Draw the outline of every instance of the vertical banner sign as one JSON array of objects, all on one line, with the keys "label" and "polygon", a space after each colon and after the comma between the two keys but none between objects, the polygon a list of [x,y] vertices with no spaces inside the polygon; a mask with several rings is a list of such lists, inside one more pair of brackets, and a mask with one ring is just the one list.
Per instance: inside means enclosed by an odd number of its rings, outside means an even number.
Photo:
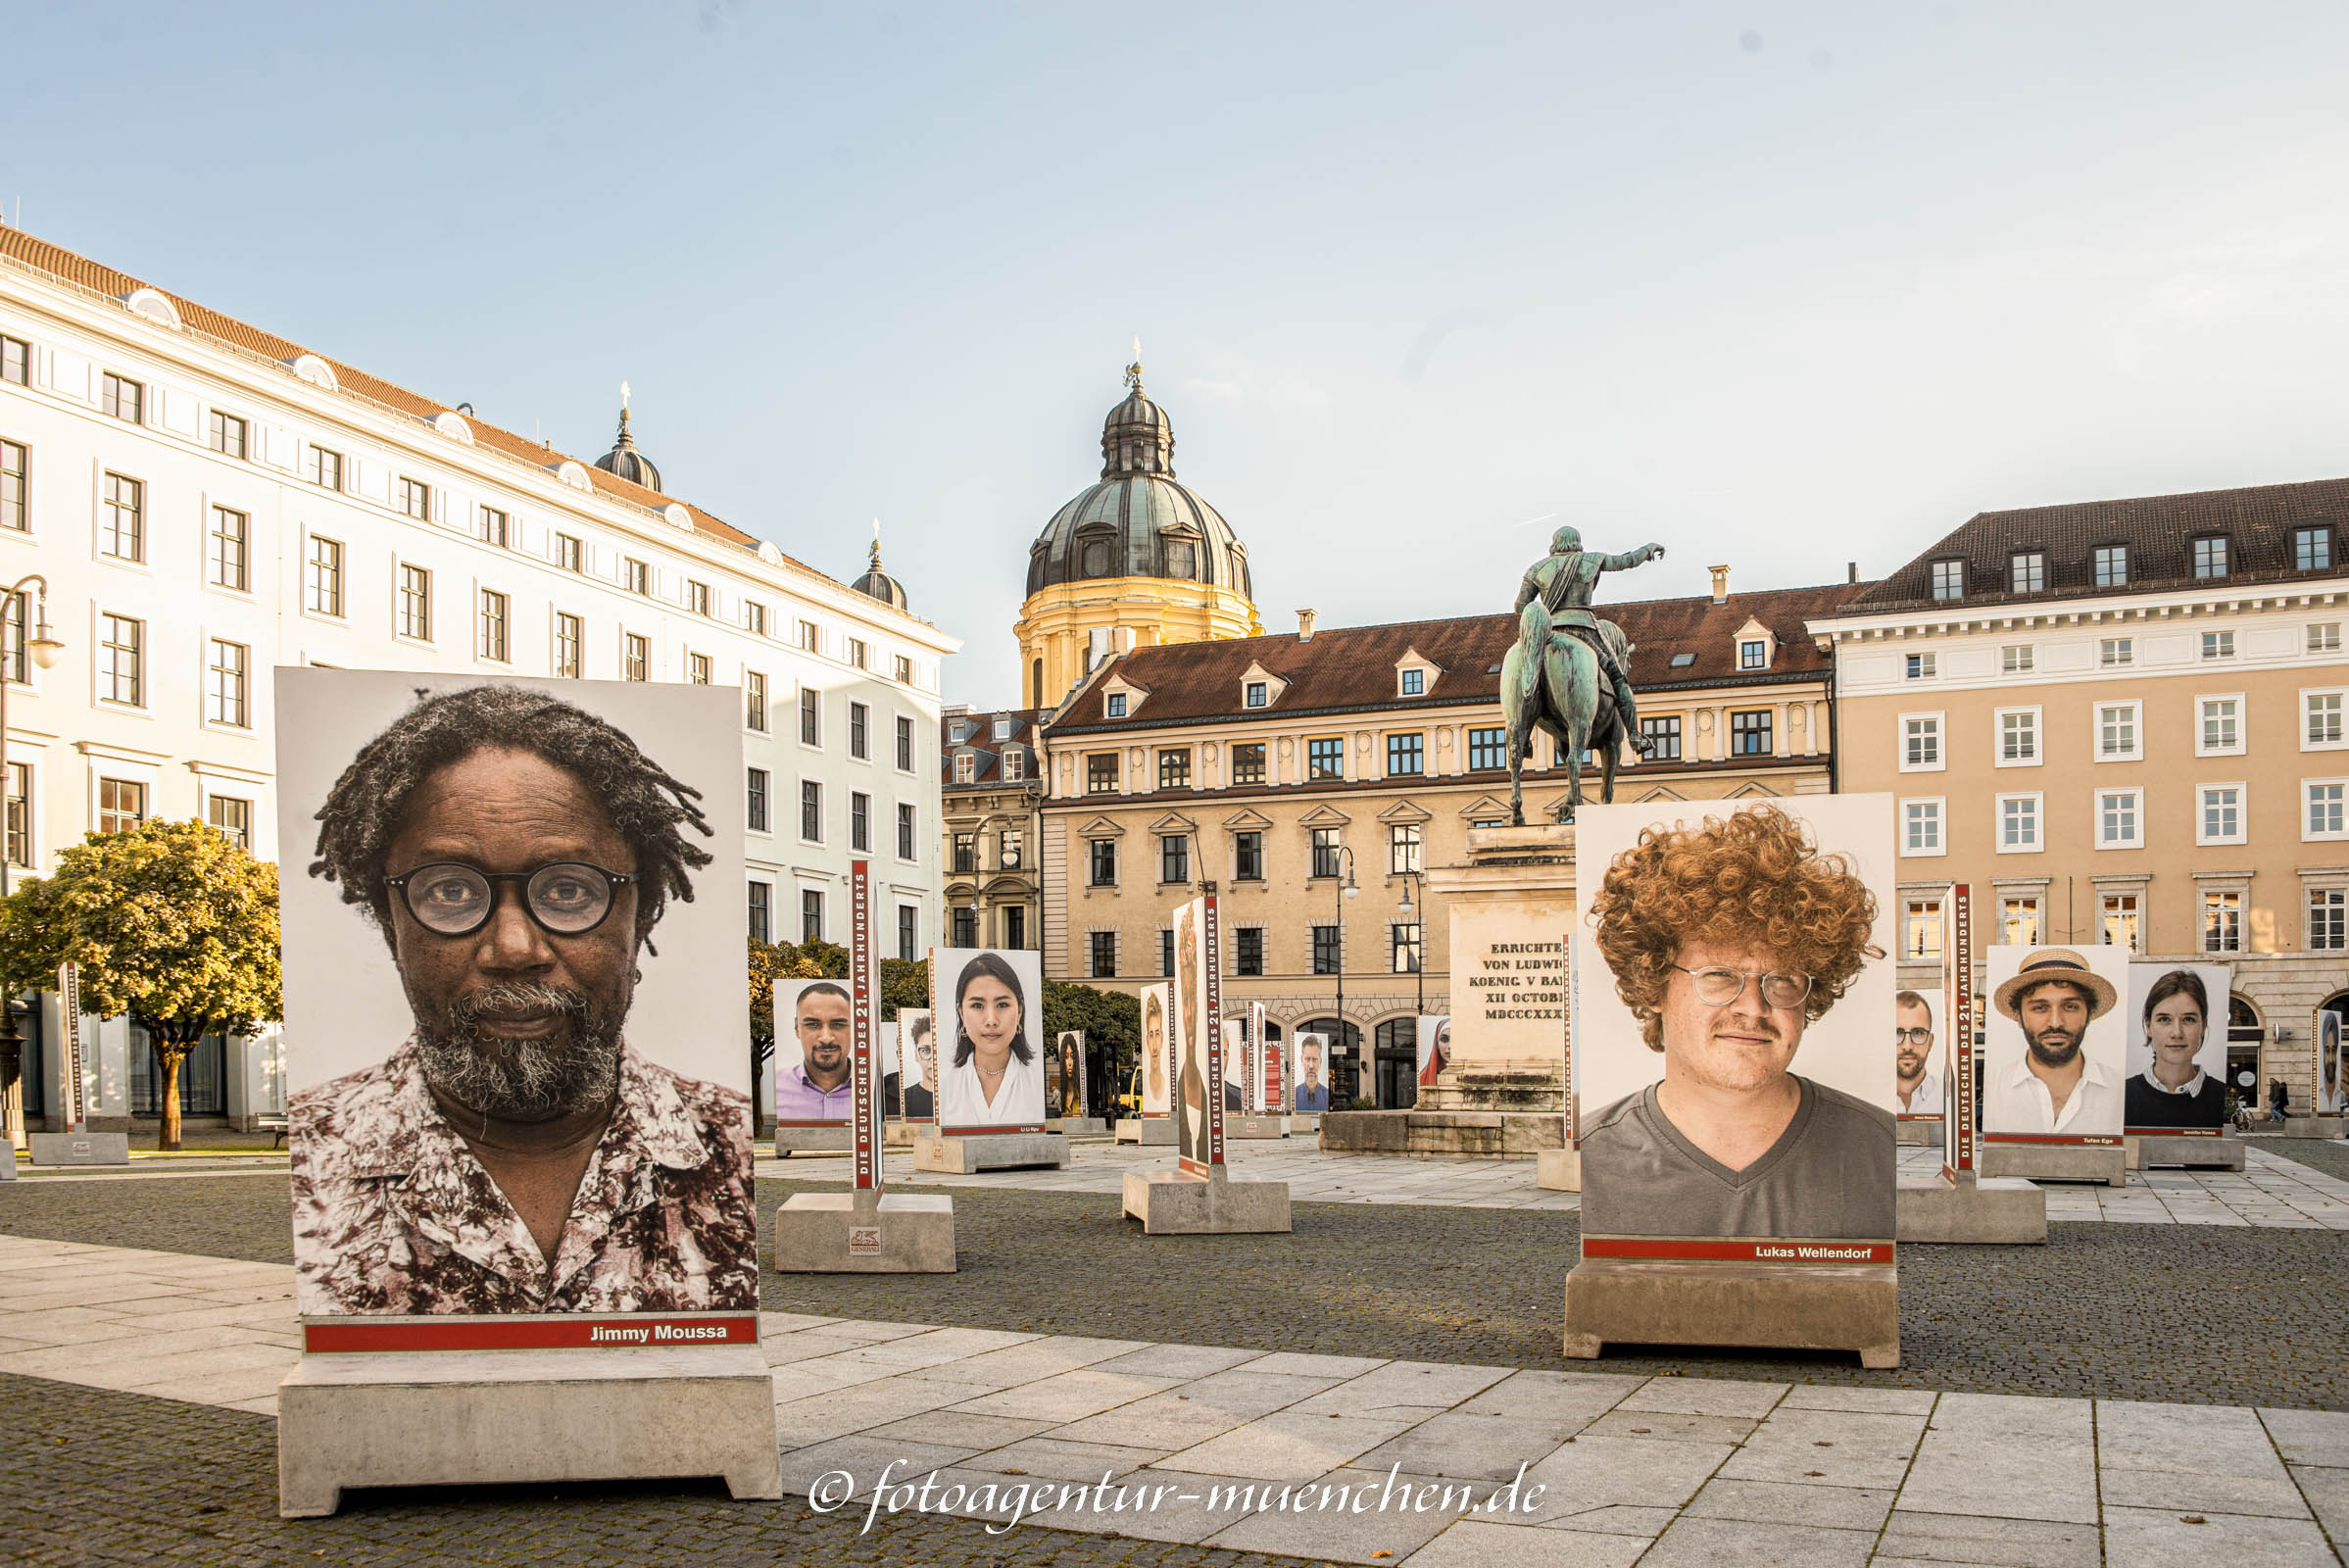
[{"label": "vertical banner sign", "polygon": [[879,1065],[874,1047],[874,1000],[876,991],[870,916],[870,871],[867,859],[852,861],[852,942],[850,957],[852,997],[852,1087],[856,1190],[879,1192],[882,1185],[881,1150],[883,1138]]},{"label": "vertical banner sign", "polygon": [[[1208,1021],[1221,1018],[1220,966],[1221,953],[1217,896],[1207,892],[1200,901],[1203,907],[1200,935],[1200,971],[1204,996],[1202,1015]],[[1225,1161],[1223,1097],[1220,1088],[1223,1078],[1221,1030],[1208,1026],[1207,1048],[1210,1055],[1208,1080],[1211,1087],[1207,1097],[1210,1164],[1220,1166]]]},{"label": "vertical banner sign", "polygon": [[81,1004],[79,996],[77,963],[69,959],[59,967],[59,988],[66,1037],[66,1052],[69,1079],[70,1121],[66,1131],[74,1134],[86,1132],[87,1113]]},{"label": "vertical banner sign", "polygon": [[1580,1150],[1579,1096],[1574,1061],[1573,1031],[1576,1008],[1578,976],[1573,957],[1574,937],[1570,928],[1561,943],[1561,953],[1566,955],[1567,971],[1564,991],[1565,1003],[1561,1009],[1562,1020],[1561,1035],[1564,1059],[1563,1090],[1565,1149]]},{"label": "vertical banner sign", "polygon": [[1273,1047],[1267,1036],[1265,1010],[1262,1003],[1250,1003],[1248,1015],[1249,1037],[1254,1046],[1261,1068],[1260,1085],[1261,1103],[1259,1114],[1281,1115],[1288,1107],[1284,1070],[1285,1053]]},{"label": "vertical banner sign", "polygon": [[1945,1026],[1949,1032],[1947,1092],[1948,1123],[1944,1130],[1946,1175],[1954,1179],[1956,1173],[1976,1170],[1977,1097],[1974,1064],[1976,1026],[1970,883],[1951,886],[1943,901],[1943,944],[1947,959],[1945,971]]}]

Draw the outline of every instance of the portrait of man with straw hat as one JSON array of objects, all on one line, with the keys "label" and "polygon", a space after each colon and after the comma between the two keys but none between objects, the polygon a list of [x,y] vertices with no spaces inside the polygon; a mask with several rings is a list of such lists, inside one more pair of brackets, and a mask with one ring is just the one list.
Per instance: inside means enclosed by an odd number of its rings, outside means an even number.
[{"label": "portrait of man with straw hat", "polygon": [[[2118,990],[2078,952],[2067,948],[2035,948],[2022,954],[2016,973],[1996,985],[1992,999],[1996,1011],[2015,1025],[2015,1030],[1992,1028],[1982,1126],[1985,1133],[2036,1136],[2119,1137],[2123,1129],[2124,1090],[2121,1071],[2089,1049],[2091,1024],[2114,1011]],[[2023,1050],[2014,1058],[2011,1041],[2018,1032]]]}]

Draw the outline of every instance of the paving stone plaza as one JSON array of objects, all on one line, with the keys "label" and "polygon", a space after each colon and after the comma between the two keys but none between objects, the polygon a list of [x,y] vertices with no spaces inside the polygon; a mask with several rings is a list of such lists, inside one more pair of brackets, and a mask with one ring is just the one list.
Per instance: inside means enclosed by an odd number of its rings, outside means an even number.
[{"label": "paving stone plaza", "polygon": [[[1567,1362],[1557,1342],[1559,1287],[1575,1252],[1575,1196],[1537,1190],[1531,1162],[1347,1158],[1294,1143],[1235,1146],[1236,1171],[1291,1182],[1297,1221],[1292,1236],[1147,1239],[1115,1210],[1122,1171],[1164,1153],[1084,1143],[1067,1170],[924,1179],[891,1161],[892,1184],[955,1192],[962,1267],[955,1276],[764,1277],[762,1323],[788,1494],[782,1504],[732,1501],[708,1485],[361,1493],[330,1520],[275,1518],[274,1387],[299,1356],[281,1158],[144,1161],[125,1174],[29,1176],[0,1191],[0,1386],[17,1553],[30,1562],[699,1562],[1665,1564],[1671,1563],[2332,1564],[2349,1535],[2349,1294],[2339,1265],[2349,1209],[2349,1148],[2259,1137],[2243,1172],[2133,1173],[2126,1190],[2052,1187],[2046,1248],[1903,1249],[1903,1366],[1866,1373],[1847,1355],[1691,1351]],[[762,1213],[791,1192],[837,1187],[843,1160],[760,1161]]]}]

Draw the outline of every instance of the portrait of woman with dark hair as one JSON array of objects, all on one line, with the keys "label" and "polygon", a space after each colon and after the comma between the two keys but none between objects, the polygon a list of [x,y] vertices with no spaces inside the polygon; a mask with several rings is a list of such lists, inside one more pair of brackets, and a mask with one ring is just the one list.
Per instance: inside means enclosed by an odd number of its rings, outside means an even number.
[{"label": "portrait of woman with dark hair", "polygon": [[2171,968],[2153,980],[2139,1009],[2142,1039],[2138,1054],[2148,1059],[2143,1069],[2128,1078],[2125,1094],[2125,1123],[2129,1127],[2219,1129],[2226,1121],[2226,1089],[2222,1079],[2206,1070],[2199,1060],[2209,1035],[2210,1002],[2205,981],[2194,969]]},{"label": "portrait of woman with dark hair", "polygon": [[1144,1075],[1142,1108],[1145,1115],[1164,1115],[1169,1111],[1168,1089],[1169,1083],[1165,986],[1145,987],[1142,999]]},{"label": "portrait of woman with dark hair", "polygon": [[1022,978],[1002,954],[980,951],[962,964],[953,992],[954,1045],[943,1074],[942,1131],[974,1128],[1040,1126],[1046,1114],[1044,1061],[1029,1038],[1029,999]]}]

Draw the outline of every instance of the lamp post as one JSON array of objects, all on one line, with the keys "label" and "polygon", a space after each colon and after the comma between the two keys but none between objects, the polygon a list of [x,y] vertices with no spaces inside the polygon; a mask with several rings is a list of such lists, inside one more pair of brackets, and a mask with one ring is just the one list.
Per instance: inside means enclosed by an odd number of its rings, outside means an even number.
[{"label": "lamp post", "polygon": [[[1342,880],[1334,893],[1336,947],[1336,1048],[1345,1049],[1347,1043],[1345,1036],[1346,1022],[1344,1006],[1345,956],[1343,915],[1346,899],[1357,896],[1353,867],[1353,857],[1351,849],[1342,844],[1337,847]],[[1359,1089],[1359,1069],[1357,1065],[1354,1071],[1356,1094]],[[1348,1062],[1358,1062],[1358,1058],[1349,1053]]]},{"label": "lamp post", "polygon": [[[17,1027],[12,995],[0,991],[0,1155],[13,1163],[17,1133],[17,1088],[22,1069],[22,1040]],[[33,664],[42,669],[53,668],[65,645],[53,636],[46,618],[46,581],[39,573],[27,574],[3,591],[0,603],[13,608],[19,595],[30,588],[37,592],[38,617],[24,647]],[[9,852],[6,815],[7,694],[18,671],[0,666],[0,899],[9,894]],[[29,799],[26,803],[26,835],[30,835]],[[0,661],[5,661],[6,649],[0,647]],[[0,625],[5,625],[5,615],[0,613]]]},{"label": "lamp post", "polygon": [[[1417,1015],[1425,1016],[1424,994],[1424,976],[1426,938],[1423,914],[1419,921],[1420,933],[1415,945],[1415,956],[1414,969],[1417,993]],[[1406,916],[1414,915],[1415,909],[1413,894],[1420,886],[1420,873],[1414,869],[1400,873],[1406,880],[1404,893],[1397,911]]]}]

